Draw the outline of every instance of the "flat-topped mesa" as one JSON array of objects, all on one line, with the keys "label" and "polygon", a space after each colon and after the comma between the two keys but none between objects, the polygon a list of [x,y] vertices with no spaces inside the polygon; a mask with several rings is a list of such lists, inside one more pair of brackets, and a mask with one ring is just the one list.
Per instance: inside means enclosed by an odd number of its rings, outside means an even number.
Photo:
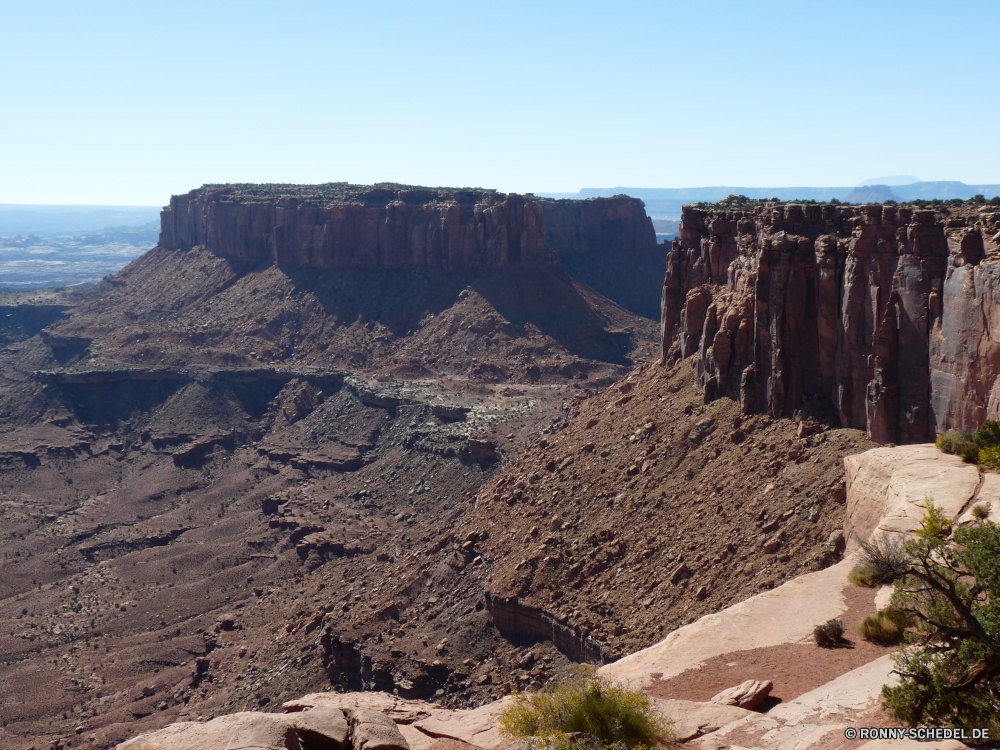
[{"label": "flat-topped mesa", "polygon": [[684,207],[680,231],[669,252],[662,301],[662,360],[696,355],[696,376],[708,400],[724,394],[740,401],[743,412],[791,415],[800,408],[825,411],[844,426],[866,429],[877,442],[923,442],[948,429],[972,430],[985,419],[1000,417],[1000,213],[967,208],[948,218],[932,211],[890,206],[760,205],[748,211]]},{"label": "flat-topped mesa", "polygon": [[334,183],[322,185],[208,185],[172,199],[161,215],[160,247],[185,250],[201,244],[216,255],[283,266],[321,269],[436,266],[449,270],[476,270],[555,266],[560,255],[607,250],[639,255],[651,252],[656,248],[655,232],[641,201],[624,196],[583,201],[555,200],[480,189],[427,188],[390,184],[367,186]]}]

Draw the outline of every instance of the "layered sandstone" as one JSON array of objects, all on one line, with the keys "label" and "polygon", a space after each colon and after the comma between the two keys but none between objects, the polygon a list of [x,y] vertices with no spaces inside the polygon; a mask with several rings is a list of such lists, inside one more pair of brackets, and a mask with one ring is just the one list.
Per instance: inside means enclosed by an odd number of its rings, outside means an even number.
[{"label": "layered sandstone", "polygon": [[625,196],[584,200],[557,200],[479,189],[439,189],[386,184],[364,187],[339,183],[313,186],[275,185],[209,185],[173,198],[161,215],[160,247],[185,250],[201,244],[217,255],[255,262],[272,262],[279,266],[327,269],[348,268],[409,268],[428,266],[454,270],[496,270],[512,267],[547,267],[556,265],[561,254],[609,251],[640,255],[652,252],[656,245],[655,231],[641,201]]},{"label": "layered sandstone", "polygon": [[743,412],[789,415],[800,409],[825,412],[845,426],[866,429],[877,442],[922,442],[950,428],[970,429],[1000,413],[1000,387],[996,377],[1000,359],[1000,306],[993,301],[1000,291],[1000,214],[972,211],[949,218],[930,210],[879,206],[791,205],[759,205],[747,211],[685,207],[679,235],[669,251],[662,303],[663,358],[696,355],[697,378],[708,399],[723,395],[739,399]]}]

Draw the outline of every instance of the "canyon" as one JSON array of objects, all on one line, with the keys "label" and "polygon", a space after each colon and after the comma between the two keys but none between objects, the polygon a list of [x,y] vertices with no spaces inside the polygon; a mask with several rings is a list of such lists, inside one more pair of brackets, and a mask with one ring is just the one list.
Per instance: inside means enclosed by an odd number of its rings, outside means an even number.
[{"label": "canyon", "polygon": [[[0,350],[0,459],[4,470],[0,654],[4,747],[106,747],[166,725],[276,707],[309,691],[380,691],[452,711],[468,710],[563,679],[582,662],[612,666],[709,616],[841,565],[848,513],[861,520],[848,501],[843,461],[883,443],[921,440],[964,419],[920,401],[921,385],[942,381],[918,346],[922,330],[960,378],[969,370],[951,330],[991,332],[986,320],[941,320],[969,284],[985,284],[996,242],[992,215],[929,216],[897,208],[756,205],[685,209],[678,239],[666,254],[639,200],[559,201],[479,190],[333,184],[321,186],[208,186],[174,198],[163,212],[159,245],[90,290],[53,297],[0,297],[11,311]],[[789,703],[806,687],[789,681],[774,694]],[[926,330],[903,318],[925,301]],[[661,673],[664,700],[677,697]]]}]

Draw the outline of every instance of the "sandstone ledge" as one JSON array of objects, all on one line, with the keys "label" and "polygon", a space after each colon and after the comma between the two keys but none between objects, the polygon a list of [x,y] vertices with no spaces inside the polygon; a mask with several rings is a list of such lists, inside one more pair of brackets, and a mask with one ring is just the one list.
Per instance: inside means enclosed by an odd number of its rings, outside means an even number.
[{"label": "sandstone ledge", "polygon": [[847,514],[844,531],[849,551],[857,547],[855,535],[867,540],[874,534],[909,534],[918,529],[926,510],[927,500],[931,498],[949,519],[956,520],[976,502],[987,502],[994,508],[1000,507],[1000,474],[981,474],[975,466],[964,463],[958,457],[941,452],[933,443],[908,446],[873,449],[844,459],[847,485]]}]

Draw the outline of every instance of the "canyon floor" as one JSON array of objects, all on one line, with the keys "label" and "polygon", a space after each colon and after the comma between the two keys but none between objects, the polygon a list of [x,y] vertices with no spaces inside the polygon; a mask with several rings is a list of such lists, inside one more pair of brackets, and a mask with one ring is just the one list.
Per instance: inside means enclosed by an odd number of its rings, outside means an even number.
[{"label": "canyon floor", "polygon": [[[658,326],[562,272],[533,275],[490,274],[456,280],[371,272],[298,275],[270,267],[246,268],[201,252],[150,252],[116,276],[51,312],[19,313],[0,354],[0,505],[4,574],[0,579],[0,689],[4,744],[16,750],[59,738],[68,746],[104,747],[177,720],[276,705],[310,691],[373,688],[454,707],[475,706],[570,673],[579,661],[610,662],[657,642],[670,630],[841,559],[844,512],[843,457],[872,447],[862,432],[827,428],[821,421],[743,417],[728,398],[705,404],[687,359],[665,369],[653,364]],[[777,697],[788,701],[801,686],[790,685]]]}]

